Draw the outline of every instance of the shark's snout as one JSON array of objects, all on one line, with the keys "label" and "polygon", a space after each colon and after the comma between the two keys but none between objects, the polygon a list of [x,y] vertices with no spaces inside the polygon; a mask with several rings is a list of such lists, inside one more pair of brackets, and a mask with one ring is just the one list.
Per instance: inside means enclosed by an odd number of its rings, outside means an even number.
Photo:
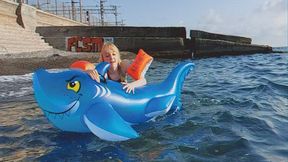
[{"label": "shark's snout", "polygon": [[78,109],[80,96],[74,94],[69,92],[66,87],[67,86],[67,82],[61,78],[62,79],[56,79],[59,78],[57,74],[47,72],[45,69],[39,69],[34,73],[33,78],[33,86],[35,98],[39,105],[42,110],[50,113],[57,114],[61,114],[72,111],[72,109],[74,113]]}]

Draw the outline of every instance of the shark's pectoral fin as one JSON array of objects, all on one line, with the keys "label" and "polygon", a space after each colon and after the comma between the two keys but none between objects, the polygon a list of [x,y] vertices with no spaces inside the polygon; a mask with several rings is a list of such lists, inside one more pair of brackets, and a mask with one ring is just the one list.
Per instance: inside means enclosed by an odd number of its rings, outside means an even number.
[{"label": "shark's pectoral fin", "polygon": [[137,132],[127,123],[122,119],[120,115],[116,112],[110,104],[106,103],[97,103],[88,109],[84,116],[84,121],[88,128],[97,136],[102,139],[110,141],[122,141],[127,140],[133,138],[137,138],[138,136]]},{"label": "shark's pectoral fin", "polygon": [[164,114],[169,111],[176,97],[174,96],[176,95],[168,95],[170,96],[166,96],[154,98],[150,100],[145,109],[145,116],[149,117],[153,117]]}]

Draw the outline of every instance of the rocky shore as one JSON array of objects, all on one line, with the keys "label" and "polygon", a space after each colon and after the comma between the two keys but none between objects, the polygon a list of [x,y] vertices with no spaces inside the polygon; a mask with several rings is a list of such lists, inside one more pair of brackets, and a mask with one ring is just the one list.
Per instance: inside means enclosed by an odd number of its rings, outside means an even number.
[{"label": "rocky shore", "polygon": [[[68,52],[55,49],[50,50],[34,52],[29,53],[9,54],[1,54],[0,57],[0,75],[21,75],[29,73],[31,73],[37,69],[40,68],[52,69],[57,68],[65,68],[69,67],[70,64],[77,60],[86,60],[95,63],[99,60],[98,59],[99,54],[97,53],[86,53]],[[135,53],[129,52],[121,52],[121,58],[124,59],[134,59],[135,57]]]}]

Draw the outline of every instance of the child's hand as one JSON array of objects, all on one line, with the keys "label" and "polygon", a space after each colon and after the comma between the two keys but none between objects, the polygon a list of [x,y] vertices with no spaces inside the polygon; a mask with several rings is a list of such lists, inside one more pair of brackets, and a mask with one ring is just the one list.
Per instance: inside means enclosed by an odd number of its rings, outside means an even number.
[{"label": "child's hand", "polygon": [[131,93],[131,90],[133,94],[135,94],[134,89],[135,89],[135,85],[133,83],[121,82],[124,86],[123,85],[123,90],[127,89],[126,90],[126,93]]},{"label": "child's hand", "polygon": [[94,69],[92,70],[87,70],[84,72],[88,73],[91,78],[99,83],[100,83],[100,78],[98,72]]}]

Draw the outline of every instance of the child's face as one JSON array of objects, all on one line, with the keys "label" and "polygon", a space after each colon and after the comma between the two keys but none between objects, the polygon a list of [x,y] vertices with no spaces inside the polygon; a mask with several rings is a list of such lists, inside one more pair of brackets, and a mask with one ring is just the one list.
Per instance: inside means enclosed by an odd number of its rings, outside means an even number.
[{"label": "child's face", "polygon": [[101,53],[103,61],[106,62],[110,63],[111,64],[118,64],[119,60],[119,54],[114,50],[111,48],[107,47],[103,49]]}]

